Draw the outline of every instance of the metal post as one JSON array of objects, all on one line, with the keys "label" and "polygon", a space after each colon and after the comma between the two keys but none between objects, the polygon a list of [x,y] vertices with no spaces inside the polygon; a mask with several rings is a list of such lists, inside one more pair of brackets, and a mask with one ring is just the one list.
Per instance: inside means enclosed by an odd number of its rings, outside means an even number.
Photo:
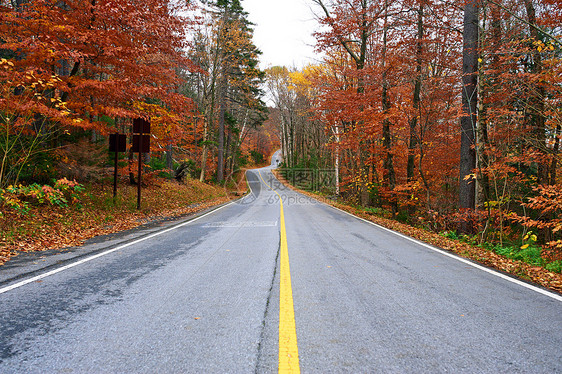
[{"label": "metal post", "polygon": [[114,166],[114,177],[113,196],[113,201],[115,205],[115,203],[117,191],[118,170],[118,151],[115,151]]},{"label": "metal post", "polygon": [[141,193],[142,171],[142,141],[143,135],[142,130],[139,136],[139,143],[138,164],[138,177],[137,198],[137,210],[140,210],[141,204]]}]

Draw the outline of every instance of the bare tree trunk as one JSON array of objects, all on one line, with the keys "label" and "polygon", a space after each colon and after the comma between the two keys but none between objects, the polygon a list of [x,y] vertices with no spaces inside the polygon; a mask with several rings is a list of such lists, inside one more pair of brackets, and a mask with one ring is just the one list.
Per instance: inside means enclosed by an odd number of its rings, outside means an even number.
[{"label": "bare tree trunk", "polygon": [[168,170],[172,170],[173,168],[173,148],[171,142],[167,145],[166,150],[166,165]]},{"label": "bare tree trunk", "polygon": [[[230,166],[232,161],[233,161],[233,154],[231,148],[231,131],[227,131],[228,133],[226,137],[225,154],[225,159],[226,163],[225,170],[230,170]],[[227,177],[226,174],[225,177]]]},{"label": "bare tree trunk", "polygon": [[[422,77],[423,39],[424,29],[423,24],[424,10],[423,3],[420,1],[418,12],[416,51],[416,75],[413,94],[413,105],[414,113],[410,121],[409,126],[410,133],[409,134],[408,154],[407,163],[407,181],[410,183],[414,181],[415,157],[414,149],[416,149],[418,141],[417,133],[418,121],[421,115],[419,108],[420,109]],[[408,206],[408,211],[409,215],[413,215],[415,212],[415,205],[412,204]],[[419,168],[421,176],[422,171],[421,166],[421,155]],[[425,178],[423,178],[425,185],[426,183]]]},{"label": "bare tree trunk", "polygon": [[206,167],[207,157],[208,148],[206,142],[207,142],[208,132],[208,125],[206,120],[204,124],[203,146],[201,158],[201,168],[200,179],[199,177],[200,182],[204,182],[205,178]]},{"label": "bare tree trunk", "polygon": [[340,194],[339,178],[340,160],[340,139],[339,130],[336,126],[336,144],[335,165],[335,194],[338,198]]},{"label": "bare tree trunk", "polygon": [[219,89],[220,95],[220,102],[218,130],[218,148],[217,171],[217,182],[222,183],[224,180],[224,148],[225,126],[226,104],[226,76],[223,68],[223,77],[222,77]]}]

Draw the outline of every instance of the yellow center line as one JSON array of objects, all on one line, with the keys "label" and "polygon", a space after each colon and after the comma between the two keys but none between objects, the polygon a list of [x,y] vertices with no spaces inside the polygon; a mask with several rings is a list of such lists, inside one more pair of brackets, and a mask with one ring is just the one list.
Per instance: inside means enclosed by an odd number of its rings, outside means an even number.
[{"label": "yellow center line", "polygon": [[300,373],[296,328],[291,282],[289,258],[285,223],[282,196],[270,187],[265,181],[258,170],[259,176],[266,186],[278,195],[280,203],[280,304],[279,327],[279,354],[278,373]]}]

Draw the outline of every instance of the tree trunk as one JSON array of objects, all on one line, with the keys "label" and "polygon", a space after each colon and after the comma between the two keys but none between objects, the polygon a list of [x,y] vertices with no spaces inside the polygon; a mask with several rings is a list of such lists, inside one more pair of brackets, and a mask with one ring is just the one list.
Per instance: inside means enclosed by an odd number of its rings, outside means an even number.
[{"label": "tree trunk", "polygon": [[[477,112],[478,48],[479,29],[478,18],[479,7],[476,0],[467,2],[464,7],[463,59],[463,78],[462,97],[463,115],[461,119],[461,140],[460,157],[459,206],[461,210],[473,211],[475,207],[475,184],[472,174],[476,166],[475,139],[475,130],[477,119]],[[458,228],[459,233],[466,234],[470,234],[474,231],[473,222],[464,220],[460,222]]]},{"label": "tree trunk", "polygon": [[[383,164],[384,166],[385,172],[384,176],[385,184],[388,190],[390,203],[393,217],[395,217],[397,213],[398,204],[394,194],[394,190],[396,186],[396,180],[393,162],[391,135],[390,127],[391,123],[389,119],[385,118],[383,121],[382,138],[383,136],[383,147],[386,153],[386,157]],[[382,76],[382,107],[384,114],[388,113],[390,106],[390,101],[388,95],[388,85],[386,59],[387,43],[388,21],[388,14],[387,10],[388,6],[388,0],[385,0],[385,13],[383,33],[382,66],[383,71]]]},{"label": "tree trunk", "polygon": [[[534,137],[533,141],[537,150],[542,157],[538,162],[538,167],[537,184],[549,184],[548,172],[548,168],[545,139],[546,141],[545,126],[545,103],[544,105],[545,90],[539,79],[539,82],[536,87],[531,87],[531,96],[529,100],[529,106],[527,122],[530,124]],[[533,41],[540,41],[540,37],[539,32],[536,27],[536,14],[535,9],[531,0],[524,0],[529,24],[529,30]],[[542,57],[534,43],[531,47],[532,51],[533,59],[531,66],[531,72],[536,75],[540,75],[543,70]]]},{"label": "tree trunk", "polygon": [[552,185],[556,185],[558,157],[560,150],[561,125],[557,125],[555,135],[554,133],[555,139],[555,143],[552,152],[552,156],[550,168],[550,184]]},{"label": "tree trunk", "polygon": [[201,158],[201,168],[200,179],[199,177],[200,182],[204,182],[205,178],[206,168],[207,156],[208,148],[206,142],[207,142],[208,132],[208,125],[206,120],[204,124],[203,146]]},{"label": "tree trunk", "polygon": [[[409,124],[409,140],[408,147],[407,170],[407,182],[410,183],[414,181],[415,159],[415,150],[418,142],[417,131],[418,122],[421,115],[419,108],[420,108],[420,100],[422,80],[423,37],[424,29],[423,24],[424,10],[423,3],[420,2],[418,13],[417,31],[416,50],[416,76],[414,84],[413,99],[412,98],[414,112]],[[415,212],[415,204],[410,204],[408,208],[409,215],[413,215]],[[420,163],[420,173],[421,171],[421,161]]]},{"label": "tree trunk", "polygon": [[[131,147],[129,151],[128,159],[129,177],[129,182],[131,185],[135,185],[136,183],[136,181],[134,171],[134,154]],[[131,142],[132,144],[132,139]]]},{"label": "tree trunk", "polygon": [[170,142],[167,146],[166,155],[166,165],[168,170],[172,170],[173,168],[173,148],[171,143]]},{"label": "tree trunk", "polygon": [[220,83],[221,87],[219,88],[220,96],[220,102],[218,130],[218,148],[217,171],[217,182],[222,183],[224,180],[224,148],[225,126],[226,104],[226,73],[223,68],[223,76]]},{"label": "tree trunk", "polygon": [[336,134],[336,144],[335,165],[335,194],[338,198],[340,194],[339,178],[340,158],[340,144],[339,146],[340,138],[339,134],[340,133]]},{"label": "tree trunk", "polygon": [[414,114],[409,123],[410,127],[408,150],[407,169],[407,181],[411,183],[414,179],[415,159],[414,151],[417,145],[417,139],[416,130],[418,123],[418,118],[420,115],[419,109],[422,79],[422,59],[423,47],[422,43],[423,39],[423,14],[424,10],[422,2],[419,5],[418,14],[416,50],[416,76],[414,85],[413,102]]},{"label": "tree trunk", "polygon": [[[231,149],[231,131],[227,131],[228,133],[226,137],[225,154],[225,161],[226,161],[225,165],[225,170],[230,170],[230,166],[232,161],[233,161],[233,153]],[[227,177],[226,174],[225,177]]]}]

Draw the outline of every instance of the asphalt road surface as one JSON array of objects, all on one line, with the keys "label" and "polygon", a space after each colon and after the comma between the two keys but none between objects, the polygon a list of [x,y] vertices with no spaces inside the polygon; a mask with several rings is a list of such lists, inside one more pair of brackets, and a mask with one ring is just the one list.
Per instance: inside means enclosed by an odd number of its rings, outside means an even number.
[{"label": "asphalt road surface", "polygon": [[[538,288],[520,283],[361,220],[285,188],[275,181],[268,168],[247,172],[252,195],[190,220],[176,222],[133,237],[113,238],[107,249],[97,248],[91,255],[70,259],[0,283],[0,373],[268,373],[287,371],[310,373],[498,373],[562,373],[562,298]],[[0,276],[11,268],[0,269]]]}]

